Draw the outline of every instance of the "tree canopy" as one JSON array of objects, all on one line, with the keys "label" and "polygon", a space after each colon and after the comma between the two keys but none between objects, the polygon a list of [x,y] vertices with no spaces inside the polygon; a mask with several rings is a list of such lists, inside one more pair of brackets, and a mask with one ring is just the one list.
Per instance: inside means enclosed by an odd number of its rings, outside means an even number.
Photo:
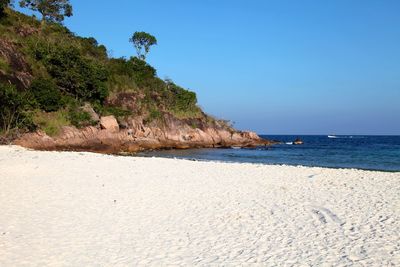
[{"label": "tree canopy", "polygon": [[135,32],[131,38],[130,37],[130,42],[132,42],[136,50],[138,58],[142,60],[145,60],[147,55],[150,50],[150,47],[157,44],[157,39],[152,35],[148,33],[144,32]]},{"label": "tree canopy", "polygon": [[34,11],[39,12],[42,16],[42,21],[45,21],[61,23],[65,17],[69,17],[73,15],[72,10],[72,6],[68,0],[21,0],[19,3],[22,8],[28,8]]}]

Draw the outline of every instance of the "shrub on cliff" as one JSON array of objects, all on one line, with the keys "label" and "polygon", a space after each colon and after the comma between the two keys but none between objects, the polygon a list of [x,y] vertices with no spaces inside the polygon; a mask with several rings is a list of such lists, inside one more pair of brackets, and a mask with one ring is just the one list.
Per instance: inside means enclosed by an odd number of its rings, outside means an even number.
[{"label": "shrub on cliff", "polygon": [[107,59],[107,50],[105,46],[103,45],[99,45],[96,39],[92,37],[87,38],[77,37],[80,41],[81,49],[83,51],[87,54],[98,59],[102,59],[103,60]]},{"label": "shrub on cliff", "polygon": [[88,126],[92,126],[96,124],[96,122],[92,120],[91,115],[87,112],[82,110],[77,107],[70,107],[69,110],[68,115],[68,119],[71,123],[73,125],[78,128],[80,128]]},{"label": "shrub on cliff", "polygon": [[156,70],[151,66],[144,61],[135,57],[133,57],[126,63],[126,67],[131,74],[131,76],[139,87],[148,85],[149,81],[150,83],[156,75]]},{"label": "shrub on cliff", "polygon": [[28,128],[30,129],[34,127],[32,120],[32,110],[35,105],[34,99],[26,92],[18,92],[14,85],[0,83],[0,131],[7,135],[13,128]]},{"label": "shrub on cliff", "polygon": [[197,98],[195,93],[176,86],[173,91],[174,95],[175,109],[181,111],[191,110],[195,108],[196,108]]},{"label": "shrub on cliff", "polygon": [[169,94],[168,95],[170,112],[171,112],[176,116],[180,118],[193,117],[197,117],[202,115],[200,108],[197,105],[197,97],[195,93],[187,90],[175,84],[171,81],[167,81]]},{"label": "shrub on cliff", "polygon": [[49,112],[37,111],[33,116],[33,122],[41,129],[47,134],[50,136],[55,136],[59,134],[60,133],[63,126],[70,125],[70,122],[65,111],[66,110],[60,110],[56,112]]},{"label": "shrub on cliff", "polygon": [[34,96],[38,104],[41,109],[47,112],[56,111],[63,107],[64,105],[61,93],[56,85],[52,80],[48,79],[39,78],[32,82],[30,87],[30,91]]},{"label": "shrub on cliff", "polygon": [[44,65],[47,71],[54,79],[59,87],[63,89],[65,92],[83,100],[98,100],[103,101],[108,95],[108,90],[106,84],[108,77],[108,72],[104,67],[95,61],[83,57],[80,52],[76,47],[70,46],[55,45],[48,47],[44,47],[46,44],[35,46],[35,53],[36,59],[41,61]]},{"label": "shrub on cliff", "polygon": [[162,115],[160,111],[156,109],[151,109],[148,116],[146,120],[146,123],[148,123],[158,120],[162,118]]},{"label": "shrub on cliff", "polygon": [[132,111],[126,109],[121,107],[113,106],[104,106],[98,103],[93,103],[94,105],[94,109],[99,115],[103,116],[107,116],[112,115],[117,118],[123,118],[132,115]]}]

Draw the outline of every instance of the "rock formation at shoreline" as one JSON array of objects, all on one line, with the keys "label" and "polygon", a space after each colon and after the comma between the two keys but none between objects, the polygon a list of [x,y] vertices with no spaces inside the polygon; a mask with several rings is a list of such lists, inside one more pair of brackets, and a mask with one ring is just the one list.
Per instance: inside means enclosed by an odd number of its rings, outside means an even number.
[{"label": "rock formation at shoreline", "polygon": [[182,125],[180,121],[170,116],[169,122],[162,127],[158,126],[148,126],[144,125],[143,121],[136,119],[130,121],[127,128],[123,129],[116,123],[116,119],[112,116],[108,116],[100,118],[100,125],[96,127],[92,126],[86,127],[82,129],[67,126],[63,127],[61,133],[56,136],[52,137],[40,130],[32,133],[28,133],[15,140],[14,144],[29,148],[40,150],[63,150],[90,151],[106,153],[135,152],[143,150],[156,149],[170,149],[174,148],[178,149],[197,148],[219,148],[235,146],[248,147],[273,144],[272,142],[261,138],[254,132],[229,131],[221,127],[210,127],[209,125],[199,128],[192,128],[187,125]]}]

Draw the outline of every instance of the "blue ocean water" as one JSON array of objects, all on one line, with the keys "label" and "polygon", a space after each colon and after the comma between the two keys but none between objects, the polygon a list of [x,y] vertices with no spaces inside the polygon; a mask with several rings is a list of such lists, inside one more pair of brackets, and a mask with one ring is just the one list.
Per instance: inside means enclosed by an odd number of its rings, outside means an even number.
[{"label": "blue ocean water", "polygon": [[[169,157],[202,160],[257,163],[297,165],[342,168],[354,168],[371,170],[394,171],[400,171],[400,136],[334,136],[337,138],[330,138],[326,135],[322,136],[317,136],[263,135],[261,136],[268,139],[283,141],[283,144],[281,144],[265,147],[234,149],[202,149],[174,150],[154,151],[141,153],[140,156],[150,156]],[[304,145],[292,145],[291,142],[297,138],[299,138],[304,141]]]}]

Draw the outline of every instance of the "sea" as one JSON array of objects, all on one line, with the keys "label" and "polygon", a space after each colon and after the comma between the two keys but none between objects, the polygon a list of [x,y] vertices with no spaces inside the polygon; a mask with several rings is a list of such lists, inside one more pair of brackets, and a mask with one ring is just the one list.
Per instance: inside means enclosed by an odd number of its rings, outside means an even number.
[{"label": "sea", "polygon": [[[177,158],[195,160],[233,162],[266,164],[314,166],[320,167],[339,168],[352,168],[368,170],[391,171],[400,171],[400,136],[371,136],[349,135],[261,135],[261,137],[271,140],[276,140],[282,143],[265,147],[245,148],[202,149],[172,150],[151,151],[140,153],[139,156]],[[294,145],[293,141],[299,137],[304,143],[303,145]]]}]

